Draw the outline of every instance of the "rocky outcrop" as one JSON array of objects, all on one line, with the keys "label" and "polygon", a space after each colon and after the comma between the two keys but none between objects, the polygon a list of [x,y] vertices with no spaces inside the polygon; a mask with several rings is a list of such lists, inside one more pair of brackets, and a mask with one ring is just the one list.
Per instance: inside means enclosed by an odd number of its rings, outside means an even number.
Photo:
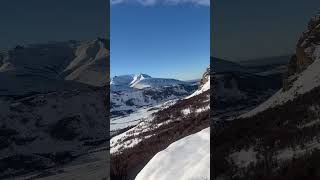
[{"label": "rocky outcrop", "polygon": [[320,14],[317,15],[313,17],[312,17],[308,24],[308,26],[307,30],[303,33],[298,42],[296,46],[296,53],[291,58],[288,65],[288,69],[285,75],[284,76],[283,86],[283,90],[286,91],[291,88],[292,82],[296,79],[296,75],[300,73],[305,70],[308,66],[314,62],[315,58],[313,57],[314,51],[316,46],[320,44]]},{"label": "rocky outcrop", "polygon": [[205,83],[206,85],[206,81],[207,83],[210,78],[210,66],[208,67],[207,68],[204,74],[203,75],[201,81],[200,79],[199,89],[201,89],[202,88]]}]

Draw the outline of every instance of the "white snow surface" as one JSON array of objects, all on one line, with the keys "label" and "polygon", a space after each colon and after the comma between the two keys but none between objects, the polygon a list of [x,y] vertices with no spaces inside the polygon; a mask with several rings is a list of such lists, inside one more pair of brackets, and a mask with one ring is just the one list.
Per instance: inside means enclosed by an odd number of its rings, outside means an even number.
[{"label": "white snow surface", "polygon": [[161,151],[154,156],[136,177],[135,180],[210,180],[210,128],[207,128],[199,132],[186,137],[175,142],[168,146],[165,150]]},{"label": "white snow surface", "polygon": [[162,104],[153,107],[145,108],[144,107],[137,110],[137,111],[130,114],[126,116],[111,118],[110,127],[110,131],[113,131],[126,128],[128,127],[137,125],[139,123],[150,116],[154,113],[157,112]]},{"label": "white snow surface", "polygon": [[144,74],[138,74],[139,75],[135,75],[133,78],[132,82],[130,84],[131,88],[132,87],[136,86],[134,85],[138,83],[142,80],[147,78],[151,78],[152,77]]},{"label": "white snow surface", "polygon": [[187,115],[191,113],[191,109],[189,108],[185,109],[183,109],[182,112],[184,115]]},{"label": "white snow surface", "polygon": [[117,85],[117,86],[121,85],[122,86],[126,86],[128,87],[136,83],[141,80],[148,78],[152,78],[152,77],[146,74],[138,73],[140,74],[134,74],[124,75],[114,76],[111,80],[110,84],[113,85]]},{"label": "white snow surface", "polygon": [[[151,131],[151,130],[159,127],[169,122],[159,123],[161,124],[156,124],[156,125],[152,123],[153,119],[153,113],[158,112],[156,111],[162,110],[169,107],[173,105],[177,102],[176,100],[172,100],[159,105],[155,106],[151,108],[143,108],[137,111],[137,112],[125,117],[111,119],[112,123],[111,124],[111,130],[116,130],[127,127],[131,126],[135,126],[134,127],[116,136],[111,138],[110,143],[110,148],[111,146],[110,152],[111,154],[116,153],[121,153],[121,151],[127,148],[135,146],[137,144],[143,140],[143,139],[136,137],[134,137],[144,132]],[[130,140],[126,139],[131,136],[135,138],[130,138]],[[117,122],[122,122],[120,123]]]}]

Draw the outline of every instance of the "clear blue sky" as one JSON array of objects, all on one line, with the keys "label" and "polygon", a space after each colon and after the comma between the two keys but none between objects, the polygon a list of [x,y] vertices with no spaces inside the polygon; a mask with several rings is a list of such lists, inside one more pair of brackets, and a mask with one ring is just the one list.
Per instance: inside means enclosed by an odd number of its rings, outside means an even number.
[{"label": "clear blue sky", "polygon": [[107,38],[109,31],[109,15],[108,11],[109,5],[108,0],[1,0],[0,11],[0,35],[1,39],[0,44],[0,48],[10,48],[19,44],[24,44],[54,41],[79,40],[90,40],[98,37]]},{"label": "clear blue sky", "polygon": [[[145,73],[155,77],[175,78],[184,80],[200,78],[204,71],[209,64],[210,48],[210,7],[207,5],[203,5],[195,3],[185,3],[171,4],[159,3],[151,4],[158,1],[146,0],[145,4],[132,2],[128,3],[125,2],[111,5],[111,22],[110,27],[111,47],[111,76],[136,73]],[[201,0],[198,2],[209,2]]]},{"label": "clear blue sky", "polygon": [[212,7],[212,43],[212,56],[213,56],[235,61],[252,59],[291,54],[294,52],[296,43],[303,31],[307,28],[307,24],[311,17],[311,16],[315,15],[320,6],[320,0],[266,0],[262,1],[256,0],[215,0]]}]

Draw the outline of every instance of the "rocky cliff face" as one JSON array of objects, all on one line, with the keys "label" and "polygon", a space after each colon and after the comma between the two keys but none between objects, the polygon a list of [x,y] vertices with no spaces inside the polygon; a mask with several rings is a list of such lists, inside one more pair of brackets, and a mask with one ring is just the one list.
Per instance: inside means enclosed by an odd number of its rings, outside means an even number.
[{"label": "rocky cliff face", "polygon": [[199,89],[201,89],[206,83],[206,81],[207,83],[210,78],[210,66],[208,67],[207,68],[205,72],[202,77],[201,81],[200,82]]},{"label": "rocky cliff face", "polygon": [[314,54],[316,47],[316,46],[320,44],[320,14],[317,15],[313,17],[312,17],[308,24],[307,30],[302,34],[296,46],[296,53],[291,58],[288,65],[288,70],[284,77],[283,89],[284,91],[289,90],[291,86],[293,81],[296,79],[296,75],[300,73],[306,69],[310,64],[314,62],[315,59]]}]

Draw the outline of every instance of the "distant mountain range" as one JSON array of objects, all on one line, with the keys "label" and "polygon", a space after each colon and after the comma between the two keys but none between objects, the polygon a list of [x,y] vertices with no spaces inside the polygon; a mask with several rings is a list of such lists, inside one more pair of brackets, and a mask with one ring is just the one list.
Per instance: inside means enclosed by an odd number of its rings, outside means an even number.
[{"label": "distant mountain range", "polygon": [[71,89],[82,84],[96,86],[106,86],[108,83],[106,75],[107,65],[106,57],[110,56],[106,48],[106,40],[98,38],[98,39],[90,41],[83,41],[53,42],[46,44],[33,44],[25,46],[17,46],[16,48],[9,50],[7,54],[1,59],[0,66],[0,82],[7,85],[0,88],[0,95],[17,94],[24,94],[27,92],[38,92],[40,93],[66,89],[70,86]]},{"label": "distant mountain range", "polygon": [[141,74],[122,75],[113,77],[110,84],[111,84],[112,88],[116,88],[118,86],[124,86],[133,88],[137,89],[152,88],[159,88],[167,86],[172,86],[187,85],[191,83],[183,81],[182,81],[174,79],[160,78],[154,78],[146,74],[145,74],[139,73]]},{"label": "distant mountain range", "polygon": [[166,101],[186,96],[190,94],[197,89],[198,85],[193,82],[195,81],[187,82],[174,79],[158,78],[154,78],[146,74],[133,74],[127,75],[116,76],[112,78],[110,83],[111,95],[110,93],[111,101],[111,111],[112,117],[124,116],[125,115],[133,112],[142,107],[146,107],[156,105]]}]

